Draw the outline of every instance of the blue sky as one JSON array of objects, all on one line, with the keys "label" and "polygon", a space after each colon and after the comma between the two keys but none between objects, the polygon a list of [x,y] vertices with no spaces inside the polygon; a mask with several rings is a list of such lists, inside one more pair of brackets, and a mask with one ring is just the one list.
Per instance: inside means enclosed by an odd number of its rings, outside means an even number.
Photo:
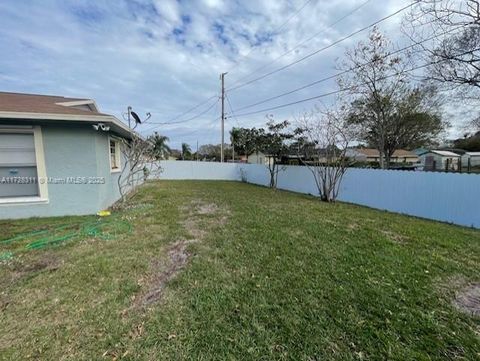
[{"label": "blue sky", "polygon": [[[3,51],[0,60],[0,90],[8,91],[60,95],[95,99],[101,110],[121,118],[129,104],[140,114],[152,112],[151,122],[165,122],[211,96],[218,95],[220,88],[219,73],[227,71],[226,88],[316,33],[320,34],[291,53],[256,74],[261,74],[286,64],[406,5],[408,1],[394,0],[371,0],[358,11],[333,27],[328,26],[366,0],[279,0],[230,1],[212,0],[139,0],[55,1],[2,0],[0,4],[0,46]],[[229,93],[229,99],[235,109],[335,73],[335,61],[350,46],[367,36],[363,33],[308,60],[253,84]],[[219,106],[211,102],[197,109],[197,113],[211,107],[204,115],[190,122],[166,125],[155,124],[156,130],[169,136],[174,147],[183,142],[204,144],[220,142]],[[327,82],[250,110],[259,109],[331,91],[335,84]],[[261,126],[265,124],[265,113],[246,117],[228,118],[225,131],[234,126]],[[272,112],[278,120],[290,118],[302,111],[311,109],[315,103],[305,103],[300,105]],[[392,38],[399,40],[401,16],[382,23],[380,29]],[[139,128],[142,133],[149,134],[154,126],[148,124]],[[304,4],[305,8],[292,17]]]}]

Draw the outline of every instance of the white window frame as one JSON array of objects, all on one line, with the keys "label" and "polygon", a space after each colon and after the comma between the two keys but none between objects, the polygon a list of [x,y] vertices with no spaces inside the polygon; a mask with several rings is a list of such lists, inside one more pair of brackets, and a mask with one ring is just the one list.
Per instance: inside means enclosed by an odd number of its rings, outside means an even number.
[{"label": "white window frame", "polygon": [[49,203],[47,178],[42,131],[41,126],[8,126],[0,125],[0,133],[16,134],[15,133],[33,134],[34,138],[34,142],[38,184],[39,192],[39,196],[23,197],[14,197],[0,198],[0,206],[7,205],[29,204],[34,203]]},{"label": "white window frame", "polygon": [[[110,172],[113,173],[117,173],[121,172],[122,168],[121,159],[121,151],[120,144],[121,144],[119,139],[111,136],[109,136],[108,139],[108,152],[109,156]],[[110,143],[112,142],[116,143],[115,144],[115,161],[118,166],[114,168],[112,162],[112,156]]]}]

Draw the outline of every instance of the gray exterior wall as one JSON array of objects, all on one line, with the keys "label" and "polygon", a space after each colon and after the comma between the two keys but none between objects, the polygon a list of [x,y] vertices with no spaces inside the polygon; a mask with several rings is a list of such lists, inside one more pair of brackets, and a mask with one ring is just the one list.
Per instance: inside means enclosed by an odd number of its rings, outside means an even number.
[{"label": "gray exterior wall", "polygon": [[106,183],[102,184],[48,184],[48,203],[0,204],[0,219],[14,219],[19,218],[93,214],[110,206],[120,198],[117,184],[119,173],[111,173],[109,153],[109,133],[94,130],[91,125],[79,125],[69,124],[64,126],[51,124],[41,125],[42,130],[44,154],[47,178],[86,177],[104,177]]}]

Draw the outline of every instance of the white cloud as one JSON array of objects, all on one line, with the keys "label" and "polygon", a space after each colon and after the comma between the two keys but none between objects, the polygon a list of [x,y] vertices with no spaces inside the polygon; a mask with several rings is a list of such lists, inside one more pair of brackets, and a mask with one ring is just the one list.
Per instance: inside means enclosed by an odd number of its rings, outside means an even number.
[{"label": "white cloud", "polygon": [[176,0],[157,0],[154,2],[156,10],[168,21],[174,25],[178,24],[181,20],[181,16],[180,11],[178,4]]}]

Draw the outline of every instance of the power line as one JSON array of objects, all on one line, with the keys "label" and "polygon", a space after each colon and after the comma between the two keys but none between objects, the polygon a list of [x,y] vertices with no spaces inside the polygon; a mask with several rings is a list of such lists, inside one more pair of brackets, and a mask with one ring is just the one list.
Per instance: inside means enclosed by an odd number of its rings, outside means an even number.
[{"label": "power line", "polygon": [[241,84],[226,90],[229,91],[233,91],[253,83],[257,81],[265,78],[276,73],[286,69],[305,60],[342,42],[372,27],[379,24],[384,21],[395,16],[416,4],[416,1],[374,22],[369,25],[362,28],[344,37],[339,39],[328,45],[316,50],[297,60],[286,65],[276,69],[261,76]]},{"label": "power line", "polygon": [[[213,129],[217,125],[217,121],[221,119],[221,116],[218,116],[211,121],[206,124],[205,127],[208,127],[208,129]],[[188,136],[192,134],[196,133],[200,130],[196,129],[195,130],[187,132],[187,133],[181,131],[179,132],[183,133],[183,136]],[[215,108],[214,114],[219,112],[219,102],[217,101],[218,102],[214,103],[216,107]]]},{"label": "power line", "polygon": [[[176,120],[191,112],[201,106],[207,103],[211,100],[217,96],[214,95],[201,102],[197,104],[193,107],[182,113],[176,116],[165,122],[157,123],[148,123],[151,124],[176,124],[189,121],[198,117],[196,116],[188,119],[188,120],[176,122]],[[300,8],[296,10],[294,14],[290,17],[278,27],[274,31],[274,33],[278,33],[283,27],[300,13],[312,0],[307,0]],[[257,48],[253,47],[249,52],[243,57],[246,58]],[[334,24],[338,23],[346,17],[351,14],[347,14],[347,15],[336,21]],[[151,131],[157,127],[149,128],[142,131]],[[366,2],[356,9],[354,11],[361,7],[371,0],[367,0]]]},{"label": "power line", "polygon": [[210,106],[203,111],[199,113],[194,116],[190,117],[190,118],[177,121],[163,122],[152,122],[148,124],[151,124],[165,125],[174,124],[185,123],[189,121],[193,120],[206,113],[210,110],[219,102],[218,98],[216,102],[211,104]]},{"label": "power line", "polygon": [[[284,26],[294,18],[299,15],[299,13],[313,0],[307,0],[300,8],[296,10],[294,14],[291,16],[277,28],[273,30],[272,34],[277,34]],[[251,53],[257,49],[259,48],[254,46],[253,46],[247,54],[242,56],[242,59],[245,60],[249,57]],[[232,67],[227,72],[231,72],[234,68],[238,66],[238,63]]]},{"label": "power line", "polygon": [[225,96],[226,95],[227,102],[232,115],[234,118],[238,126],[239,126],[239,122],[238,119],[235,114],[233,110],[233,108],[228,95],[226,92]]},{"label": "power line", "polygon": [[[191,108],[180,114],[172,118],[165,122],[157,123],[147,123],[150,124],[176,124],[181,122],[176,122],[176,120],[186,115],[205,104],[206,104],[213,99],[217,97],[214,95],[197,104]],[[294,14],[290,17],[278,27],[274,31],[274,33],[278,33],[283,27],[300,13],[312,0],[307,0],[300,8],[296,10]],[[367,0],[367,1],[356,8],[351,12],[342,17],[329,26],[332,26],[341,21],[348,16],[362,7],[371,0]],[[246,58],[258,47],[253,47],[248,54],[243,57]],[[149,131],[156,128],[156,127],[152,128],[148,128],[142,131]],[[196,116],[189,119],[192,120],[196,118]],[[297,47],[302,45],[304,43],[300,43]],[[294,48],[289,51],[292,51],[296,48]],[[282,56],[287,54],[287,53],[283,54]],[[275,62],[278,58],[274,60]],[[255,72],[259,70],[258,68]],[[315,36],[319,34],[313,35]]]},{"label": "power line", "polygon": [[278,33],[283,27],[300,13],[312,0],[307,0],[296,12],[291,16],[274,31],[274,33]]},{"label": "power line", "polygon": [[[243,80],[273,64],[279,60],[313,39],[324,32],[326,30],[323,29],[310,37],[297,44],[297,45],[278,56],[278,57],[254,70],[248,74],[237,80],[233,85],[234,86],[239,83]],[[361,4],[353,9],[349,12],[327,26],[326,29],[331,28],[353,14],[359,10],[372,0],[367,0]]]},{"label": "power line", "polygon": [[236,110],[237,112],[246,109],[283,97],[305,89],[324,82],[333,79],[350,72],[359,69],[375,62],[379,60],[384,59],[407,50],[415,47],[421,44],[435,39],[439,36],[442,36],[453,32],[457,30],[465,27],[467,25],[462,25],[455,28],[445,32],[439,35],[434,35],[421,41],[414,43],[400,49],[398,49],[386,55],[374,60],[364,63],[329,76],[323,78],[283,93],[268,98],[239,108]]},{"label": "power line", "polygon": [[[168,120],[169,121],[155,123],[151,122],[145,124],[173,124],[177,123],[175,121],[180,118],[186,115],[205,104],[206,104],[213,99],[219,97],[216,95],[214,95],[199,103],[191,108],[176,116]],[[146,129],[145,131],[152,130],[150,129]]]},{"label": "power line", "polygon": [[[213,96],[200,103],[196,105],[190,109],[180,114],[175,117],[164,123],[162,124],[176,124],[172,122],[187,114],[201,106],[207,103],[212,99],[216,97],[216,95]],[[312,0],[307,0],[298,10],[283,23],[278,27],[274,30],[274,33],[278,33],[283,27],[300,13]],[[243,58],[247,59],[249,55],[256,49],[258,49],[256,47],[252,47],[252,48]],[[233,69],[233,67],[229,70],[229,71]],[[148,131],[152,129],[150,129],[145,130]],[[152,124],[157,124],[155,123],[149,123]]]},{"label": "power line", "polygon": [[[176,120],[193,111],[203,105],[207,103],[218,96],[214,95],[201,102],[197,104],[193,107],[182,113],[172,118],[165,122],[155,123],[151,122],[147,124],[160,124],[164,125],[169,124],[176,124],[189,121],[194,119],[198,116],[193,117],[188,120],[176,122]],[[278,33],[283,27],[300,13],[312,0],[307,0],[300,8],[296,10],[294,14],[291,16],[272,32]],[[256,47],[252,47],[252,49],[243,57],[246,58],[256,49]],[[149,128],[142,131],[149,131],[156,128]]]},{"label": "power line", "polygon": [[210,111],[219,101],[219,99],[215,102],[206,109],[203,111],[187,119],[171,122],[151,122],[147,124],[154,124],[155,126],[143,130],[144,132],[149,131],[156,129],[161,125],[179,124],[188,122],[198,118],[203,115],[204,115]]},{"label": "power line", "polygon": [[[354,89],[357,85],[345,88],[311,97],[288,103],[272,107],[250,112],[240,114],[236,114],[237,117],[251,115],[270,111],[302,103],[340,93]],[[384,77],[379,78],[378,80],[384,80],[394,76],[406,73],[427,67],[445,61],[445,59],[441,59],[441,60],[434,62],[427,63],[420,66],[414,67],[410,69],[392,74]],[[457,54],[457,56],[462,56],[475,51],[479,51],[480,48],[474,50],[465,52],[461,54]]]}]

